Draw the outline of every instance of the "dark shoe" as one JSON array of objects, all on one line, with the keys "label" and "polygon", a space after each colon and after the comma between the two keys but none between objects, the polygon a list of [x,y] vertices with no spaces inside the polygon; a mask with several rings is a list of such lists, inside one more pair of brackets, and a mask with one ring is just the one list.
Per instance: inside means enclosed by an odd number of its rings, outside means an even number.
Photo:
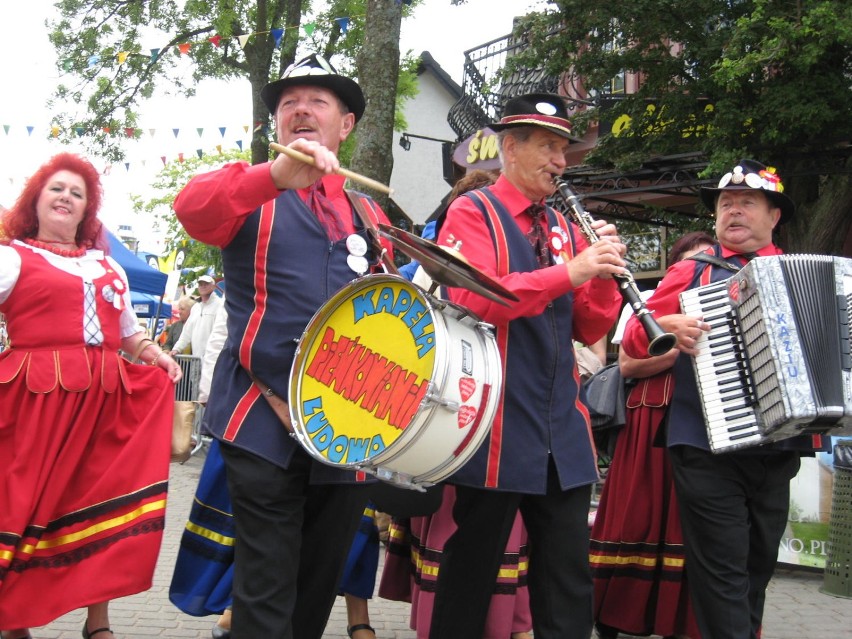
[{"label": "dark shoe", "polygon": [[[25,635],[23,635],[18,637],[12,638],[7,638],[10,639],[32,639],[32,637],[30,633],[29,632]],[[6,639],[6,637],[2,635],[2,632],[0,632],[0,637],[3,637],[3,639]]]},{"label": "dark shoe", "polygon": [[110,628],[106,627],[99,628],[92,631],[88,631],[87,627],[88,619],[84,623],[82,630],[82,635],[83,639],[90,639],[98,634],[107,632],[113,634]]},{"label": "dark shoe", "polygon": [[217,624],[214,624],[211,634],[213,639],[230,639],[231,631],[228,629],[223,628]]},{"label": "dark shoe", "polygon": [[350,627],[347,627],[347,633],[350,638],[351,639],[356,631],[363,630],[367,630],[371,632],[375,635],[375,631],[369,624],[365,624],[356,624]]}]

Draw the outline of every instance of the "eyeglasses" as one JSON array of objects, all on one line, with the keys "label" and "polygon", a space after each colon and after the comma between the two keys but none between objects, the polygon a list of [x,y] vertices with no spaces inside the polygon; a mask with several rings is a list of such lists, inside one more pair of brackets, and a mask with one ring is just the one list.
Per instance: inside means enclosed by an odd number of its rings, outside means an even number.
[{"label": "eyeglasses", "polygon": [[315,54],[297,63],[291,64],[284,72],[281,77],[282,79],[287,78],[310,76],[338,75],[336,71],[324,57]]}]

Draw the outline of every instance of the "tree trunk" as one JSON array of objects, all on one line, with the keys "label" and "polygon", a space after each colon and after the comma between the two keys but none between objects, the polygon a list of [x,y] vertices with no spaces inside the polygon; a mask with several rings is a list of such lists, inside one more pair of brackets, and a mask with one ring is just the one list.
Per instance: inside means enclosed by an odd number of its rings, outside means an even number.
[{"label": "tree trunk", "polygon": [[814,176],[802,176],[791,181],[789,195],[796,201],[797,211],[794,220],[783,228],[782,246],[787,253],[807,253],[842,256],[844,243],[852,230],[852,158],[848,158],[843,167],[826,175]]},{"label": "tree trunk", "polygon": [[277,12],[283,12],[286,17],[284,21],[285,28],[280,45],[281,50],[278,70],[270,77],[271,64],[275,49],[274,39],[268,37],[250,39],[245,51],[252,94],[252,119],[251,164],[259,164],[269,160],[269,141],[275,139],[275,134],[268,109],[260,96],[261,89],[271,80],[279,77],[285,68],[294,62],[304,0],[260,0],[258,4],[257,25],[257,31],[265,31],[272,22],[272,16]]},{"label": "tree trunk", "polygon": [[[366,99],[367,109],[356,130],[357,143],[352,162],[353,170],[385,184],[389,183],[393,165],[392,149],[395,105],[399,70],[399,45],[403,4],[391,0],[367,0],[364,40],[363,46],[357,58],[358,78]],[[357,185],[358,190],[367,190],[386,210],[388,201],[387,196]]]}]

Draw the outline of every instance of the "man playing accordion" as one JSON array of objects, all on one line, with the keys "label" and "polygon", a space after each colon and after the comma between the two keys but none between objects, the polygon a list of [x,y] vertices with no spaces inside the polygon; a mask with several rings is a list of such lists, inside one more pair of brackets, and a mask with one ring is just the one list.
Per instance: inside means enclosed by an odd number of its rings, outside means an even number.
[{"label": "man playing accordion", "polygon": [[[790,480],[797,474],[801,456],[822,448],[821,438],[800,436],[760,446],[712,454],[691,358],[698,354],[697,340],[712,327],[701,318],[681,313],[679,296],[682,292],[725,279],[755,256],[779,255],[782,251],[772,242],[773,229],[793,218],[795,207],[774,170],[752,160],[743,160],[720,180],[718,188],[701,188],[702,202],[715,213],[715,228],[718,244],[706,251],[718,265],[696,260],[684,260],[671,266],[648,304],[663,329],[677,335],[680,354],[674,366],[675,387],[666,424],[666,444],[669,451],[680,509],[691,595],[702,637],[717,639],[757,638],[761,626],[766,588],[772,576],[788,514]],[[629,321],[621,347],[635,358],[647,357],[647,336],[635,317]]]}]

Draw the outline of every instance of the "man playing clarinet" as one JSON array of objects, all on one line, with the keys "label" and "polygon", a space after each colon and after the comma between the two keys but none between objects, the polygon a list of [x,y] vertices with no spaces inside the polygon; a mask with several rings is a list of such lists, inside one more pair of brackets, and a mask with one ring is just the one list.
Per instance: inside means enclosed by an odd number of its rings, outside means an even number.
[{"label": "man playing clarinet", "polygon": [[[678,336],[677,347],[681,352],[674,365],[675,386],[668,416],[666,437],[680,509],[691,595],[701,636],[707,639],[755,639],[761,627],[766,589],[773,573],[780,541],[788,519],[789,483],[799,470],[800,455],[821,447],[820,437],[798,437],[757,447],[712,454],[690,355],[697,356],[696,342],[711,326],[700,317],[686,316],[680,312],[679,293],[728,278],[755,256],[770,256],[782,253],[772,240],[773,229],[793,218],[795,205],[784,193],[781,180],[774,170],[754,160],[743,160],[721,178],[717,188],[702,188],[701,200],[714,213],[717,244],[706,252],[714,263],[687,259],[671,266],[648,304],[662,328]],[[635,317],[629,320],[621,346],[633,358],[647,357],[647,337]]]},{"label": "man playing clarinet", "polygon": [[[591,344],[607,333],[619,313],[620,299],[612,275],[625,275],[624,250],[614,226],[599,220],[593,223],[600,240],[590,247],[574,225],[543,203],[555,190],[554,180],[565,168],[571,129],[562,97],[546,94],[528,94],[508,100],[503,119],[490,127],[497,131],[503,171],[494,185],[472,191],[453,201],[439,235],[439,245],[458,246],[470,263],[514,293],[520,300],[507,307],[464,289],[451,289],[449,297],[495,326],[504,374],[503,398],[489,435],[474,457],[448,480],[457,487],[453,517],[458,528],[446,543],[439,569],[430,636],[435,639],[467,639],[481,637],[499,566],[516,513],[520,509],[533,550],[528,576],[535,639],[588,639],[592,630],[592,581],[588,559],[590,486],[599,479],[586,406],[582,402],[572,339]],[[564,234],[569,240],[548,245],[547,233]]]}]

